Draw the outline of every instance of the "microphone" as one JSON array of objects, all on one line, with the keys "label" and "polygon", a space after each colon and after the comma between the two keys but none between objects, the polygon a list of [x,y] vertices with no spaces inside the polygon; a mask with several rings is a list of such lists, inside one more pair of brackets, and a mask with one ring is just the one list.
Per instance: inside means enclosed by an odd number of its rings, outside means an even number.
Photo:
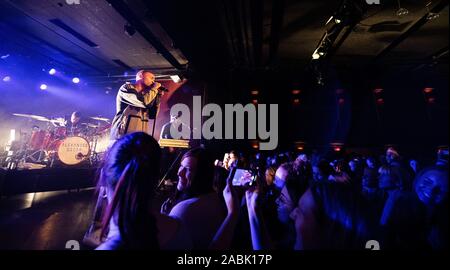
[{"label": "microphone", "polygon": [[161,86],[157,89],[164,92],[169,92],[169,90],[163,86]]}]

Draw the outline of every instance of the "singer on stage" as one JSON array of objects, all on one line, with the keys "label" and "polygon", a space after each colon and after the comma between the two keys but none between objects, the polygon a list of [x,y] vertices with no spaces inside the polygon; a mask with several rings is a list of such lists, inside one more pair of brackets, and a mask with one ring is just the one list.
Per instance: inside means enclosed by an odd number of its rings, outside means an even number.
[{"label": "singer on stage", "polygon": [[136,75],[136,81],[134,84],[130,83],[126,83],[119,88],[116,100],[116,114],[113,120],[111,132],[111,140],[116,140],[127,134],[141,131],[153,135],[149,125],[149,120],[155,121],[159,107],[160,99],[166,89],[159,83],[155,81],[155,75],[149,71],[141,70]]}]

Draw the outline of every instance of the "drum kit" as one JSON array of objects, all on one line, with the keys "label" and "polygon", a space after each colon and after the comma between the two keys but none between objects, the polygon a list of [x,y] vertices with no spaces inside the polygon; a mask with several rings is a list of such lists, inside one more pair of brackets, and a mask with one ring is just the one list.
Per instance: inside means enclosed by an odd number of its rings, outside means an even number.
[{"label": "drum kit", "polygon": [[109,135],[111,126],[109,118],[97,117],[89,117],[89,121],[68,127],[67,122],[64,118],[48,118],[43,116],[27,114],[14,114],[12,115],[46,123],[46,128],[42,129],[35,125],[32,129],[30,133],[24,132],[20,132],[20,138],[12,143],[9,150],[12,154],[9,159],[14,160],[18,163],[31,163],[44,164],[49,167],[61,165],[66,166],[83,165],[94,166],[99,162],[109,146]]}]

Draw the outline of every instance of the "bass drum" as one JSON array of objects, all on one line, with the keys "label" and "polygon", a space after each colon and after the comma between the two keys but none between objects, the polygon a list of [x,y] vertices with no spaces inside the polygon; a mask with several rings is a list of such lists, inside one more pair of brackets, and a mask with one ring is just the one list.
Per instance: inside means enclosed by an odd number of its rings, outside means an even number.
[{"label": "bass drum", "polygon": [[57,157],[63,164],[68,165],[75,165],[79,164],[85,160],[89,158],[90,152],[90,146],[89,142],[85,139],[81,137],[67,137],[59,142],[57,150]]}]

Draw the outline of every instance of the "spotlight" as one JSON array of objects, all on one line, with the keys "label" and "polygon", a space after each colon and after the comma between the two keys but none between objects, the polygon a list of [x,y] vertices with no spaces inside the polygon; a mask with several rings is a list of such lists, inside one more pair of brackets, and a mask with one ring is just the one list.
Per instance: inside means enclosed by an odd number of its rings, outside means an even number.
[{"label": "spotlight", "polygon": [[51,75],[55,75],[56,74],[56,70],[53,68],[49,70],[49,74]]},{"label": "spotlight", "polygon": [[178,83],[181,82],[181,78],[177,75],[171,75],[170,77],[174,83]]},{"label": "spotlight", "polygon": [[405,16],[409,14],[409,11],[407,9],[403,8],[399,8],[396,13],[396,15],[400,17]]},{"label": "spotlight", "polygon": [[425,87],[427,88],[424,88],[423,92],[424,90],[424,93],[428,94],[432,92],[433,92],[433,88],[429,87]]},{"label": "spotlight", "polygon": [[3,78],[3,82],[7,82],[11,81],[11,77],[10,76],[6,76]]},{"label": "spotlight", "polygon": [[440,17],[440,15],[441,14],[430,11],[429,7],[431,6],[432,2],[431,0],[426,6],[427,11],[428,13],[426,19],[428,20],[432,20],[436,19]]},{"label": "spotlight", "polygon": [[10,132],[9,143],[11,144],[12,142],[16,140],[16,131],[15,129],[11,129]]},{"label": "spotlight", "polygon": [[396,15],[400,17],[403,16],[407,15],[409,12],[406,8],[402,8],[401,5],[400,0],[397,0],[398,6],[398,10],[396,11]]},{"label": "spotlight", "polygon": [[383,90],[382,88],[377,88],[375,89],[374,90],[375,95],[376,94],[379,94],[384,91]]},{"label": "spotlight", "polygon": [[45,84],[41,84],[40,87],[41,90],[45,90],[49,87]]},{"label": "spotlight", "polygon": [[73,83],[78,84],[80,81],[81,80],[77,77],[74,77],[72,80]]},{"label": "spotlight", "polygon": [[320,58],[321,55],[317,52],[317,50],[313,53],[312,58],[312,59],[316,60]]}]

